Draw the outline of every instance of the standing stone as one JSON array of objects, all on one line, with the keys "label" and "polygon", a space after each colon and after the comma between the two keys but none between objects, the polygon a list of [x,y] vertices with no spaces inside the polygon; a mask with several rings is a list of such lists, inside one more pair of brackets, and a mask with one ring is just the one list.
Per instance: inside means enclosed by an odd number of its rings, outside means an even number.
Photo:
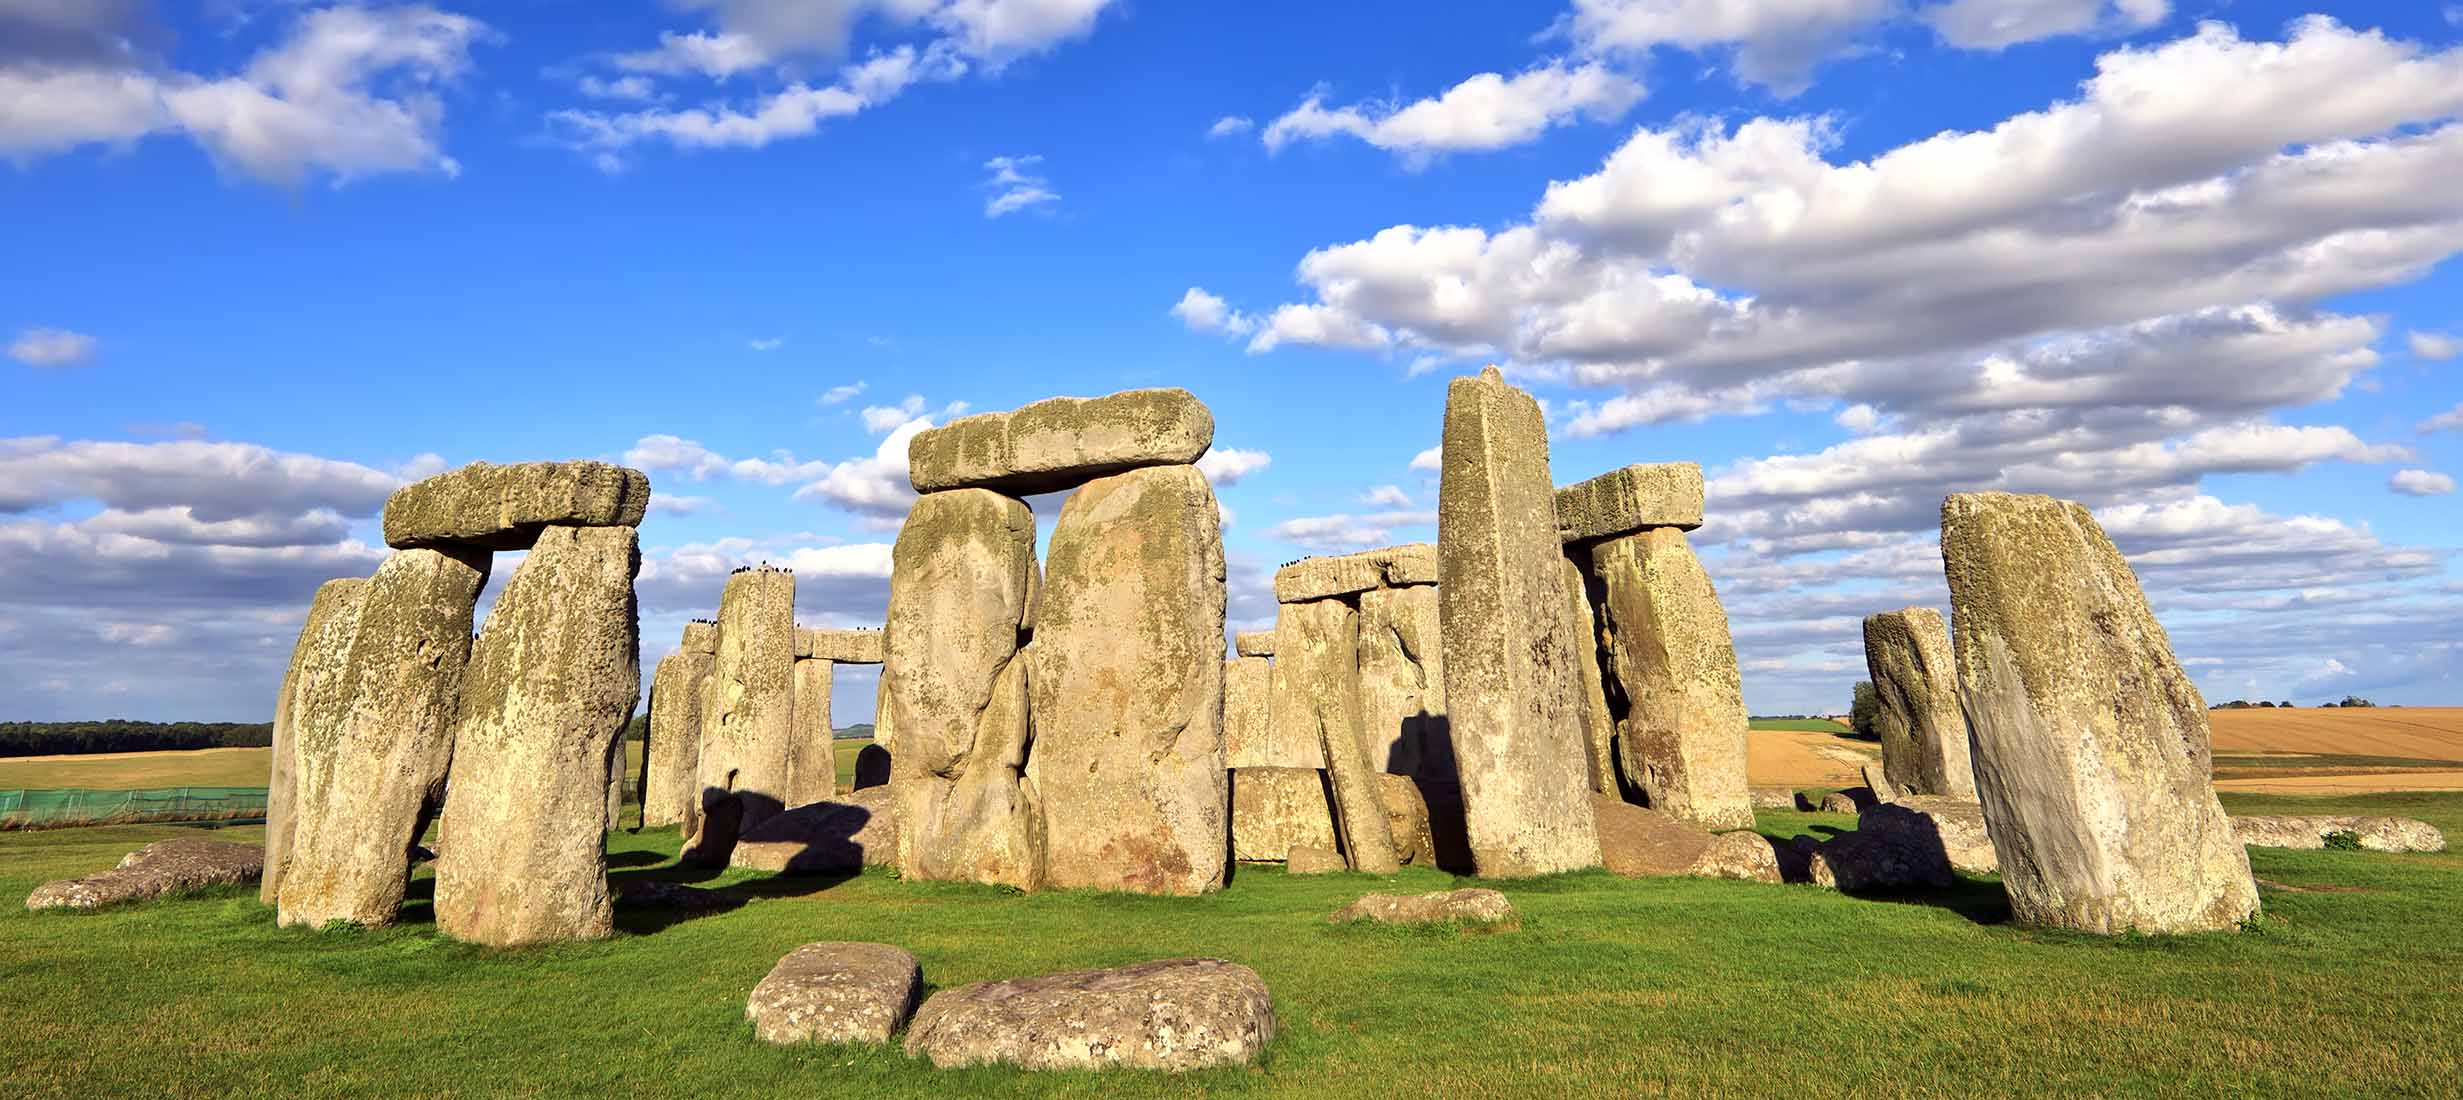
[{"label": "standing stone", "polygon": [[1535,875],[1598,865],[1599,844],[1589,798],[1576,639],[1567,636],[1558,538],[1544,422],[1537,403],[1490,366],[1475,378],[1456,378],[1449,387],[1443,435],[1439,507],[1440,613],[1447,705],[1471,848],[1481,875]]},{"label": "standing stone", "polygon": [[1365,743],[1373,769],[1404,775],[1419,775],[1432,759],[1450,760],[1438,589],[1430,584],[1366,591],[1359,596],[1360,619],[1357,663]]},{"label": "standing stone", "polygon": [[1592,574],[1599,583],[1614,676],[1629,707],[1616,732],[1624,778],[1643,790],[1651,807],[1715,831],[1751,827],[1753,819],[1746,777],[1748,720],[1727,619],[1709,579],[1680,529],[1654,528],[1591,545]]},{"label": "standing stone", "polygon": [[[627,756],[621,725],[619,735],[612,740],[603,763],[606,779],[604,789],[604,809],[608,828],[612,829],[618,826],[625,793],[625,767]],[[629,725],[631,716],[628,712],[624,725]],[[636,677],[638,689],[638,671],[636,667]]]},{"label": "standing stone", "polygon": [[1880,704],[1877,724],[1881,740],[1884,778],[1900,794],[1935,795],[1974,801],[1976,794],[1965,719],[1960,711],[1952,646],[1946,624],[1939,612],[1927,606],[1869,615],[1862,623],[1867,667]]},{"label": "standing stone", "polygon": [[898,865],[904,878],[1003,884],[1030,891],[1042,885],[1043,820],[1034,788],[1022,775],[1028,749],[1025,661],[1021,651],[1034,584],[1035,520],[1024,502],[988,490],[964,489],[923,495],[912,508],[895,541],[877,722],[891,744],[891,787],[899,807]]},{"label": "standing stone", "polygon": [[1231,772],[1231,831],[1233,859],[1244,861],[1284,861],[1294,848],[1310,847],[1333,851],[1337,841],[1323,773],[1313,769],[1244,766]]},{"label": "standing stone", "polygon": [[606,806],[609,757],[630,717],[639,689],[637,616],[632,584],[639,562],[636,531],[626,527],[549,527],[508,581],[473,648],[454,728],[454,751],[444,814],[451,833],[438,854],[434,905],[438,929],[459,940],[500,946],[611,936],[612,907],[606,875],[605,834],[613,822]]},{"label": "standing stone", "polygon": [[[1268,735],[1262,749],[1248,753],[1242,766],[1264,766],[1321,769],[1327,765],[1317,734],[1317,726],[1310,700],[1319,690],[1306,679],[1303,666],[1277,658],[1270,662],[1269,676]],[[1298,625],[1289,613],[1290,605],[1281,605],[1271,646],[1277,653],[1291,653],[1301,644]]]},{"label": "standing stone", "polygon": [[269,906],[278,904],[280,882],[290,849],[295,809],[295,766],[297,730],[309,707],[347,705],[347,699],[336,695],[330,685],[345,667],[367,583],[363,577],[329,580],[318,589],[301,631],[277,701],[273,737],[260,900]]},{"label": "standing stone", "polygon": [[1582,713],[1591,790],[1600,796],[1621,797],[1615,739],[1615,721],[1605,695],[1603,674],[1599,662],[1597,617],[1584,569],[1570,557],[1563,559],[1560,572],[1566,592],[1565,605],[1575,645],[1581,680]]},{"label": "standing stone", "polygon": [[1224,882],[1228,834],[1222,715],[1222,654],[1226,592],[1218,505],[1203,475],[1191,466],[1160,466],[1091,481],[1069,498],[1053,532],[1036,620],[1030,681],[1036,746],[1028,768],[1048,820],[1067,823],[1046,838],[1050,884],[1181,895],[1214,890]]},{"label": "standing stone", "polygon": [[1268,742],[1271,735],[1270,701],[1272,689],[1271,661],[1262,656],[1242,656],[1225,661],[1224,714],[1227,767],[1263,766],[1268,756]]},{"label": "standing stone", "polygon": [[1962,492],[1943,502],[1941,545],[1952,600],[1960,697],[1970,726],[1977,791],[2013,911],[2021,922],[2086,931],[2160,933],[2233,927],[2256,912],[2259,901],[2246,856],[2216,798],[2210,779],[2210,732],[2203,698],[2175,658],[2128,565],[2085,507],[2045,496]]},{"label": "standing stone", "polygon": [[718,800],[733,798],[741,803],[740,827],[748,828],[786,807],[792,793],[796,735],[793,710],[792,659],[795,581],[792,573],[766,567],[736,571],[729,579],[721,595],[717,652],[707,690],[698,773],[699,797],[703,814]]},{"label": "standing stone", "polygon": [[692,620],[685,625],[680,646],[683,651],[715,656],[717,650],[717,623],[713,620]]},{"label": "standing stone", "polygon": [[831,709],[833,661],[818,658],[794,661],[791,670],[794,723],[794,757],[787,802],[790,808],[833,798],[837,790]]},{"label": "standing stone", "polygon": [[669,654],[656,665],[651,691],[649,737],[645,744],[645,775],[641,797],[643,827],[681,825],[698,797],[698,775],[701,735],[700,687],[714,666],[714,656],[686,647]]},{"label": "standing stone", "polygon": [[1399,858],[1377,786],[1380,771],[1362,727],[1359,678],[1360,614],[1338,599],[1282,605],[1282,622],[1295,624],[1290,647],[1278,646],[1277,663],[1293,667],[1295,679],[1309,686],[1304,705],[1318,737],[1327,765],[1341,847],[1353,869],[1375,874],[1391,874],[1399,867]]},{"label": "standing stone", "polygon": [[409,851],[437,804],[452,752],[451,728],[471,647],[474,606],[491,564],[487,550],[419,549],[395,552],[368,579],[344,669],[296,711],[293,824],[288,860],[277,895],[280,924],[315,926],[338,920],[373,926],[392,923],[404,896],[410,869]]}]

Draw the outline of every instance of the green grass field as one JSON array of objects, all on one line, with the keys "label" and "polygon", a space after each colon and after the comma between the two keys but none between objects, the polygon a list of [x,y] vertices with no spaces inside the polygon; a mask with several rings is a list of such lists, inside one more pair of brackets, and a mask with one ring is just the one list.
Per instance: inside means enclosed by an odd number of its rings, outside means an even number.
[{"label": "green grass field", "polygon": [[1769,718],[1755,718],[1749,723],[1752,730],[1784,730],[1843,733],[1848,732],[1846,727],[1826,719],[1813,718],[1803,719]]},{"label": "green grass field", "polygon": [[[1943,893],[1864,899],[1806,887],[1691,880],[1626,880],[1595,872],[1500,885],[1524,917],[1520,930],[1495,934],[1326,926],[1322,916],[1370,888],[1428,891],[1455,884],[1439,872],[1304,878],[1245,868],[1220,895],[1173,899],[908,884],[879,871],[836,880],[676,870],[672,830],[612,834],[614,876],[697,881],[744,904],[687,920],[662,911],[619,910],[624,935],[601,943],[508,953],[459,946],[435,935],[423,901],[391,930],[281,931],[248,890],[71,916],[0,909],[0,1026],[11,1096],[549,1097],[1400,1096],[2455,1096],[2463,1059],[2463,855],[2255,851],[2267,911],[2243,934],[2103,939],[2011,928],[1997,884],[1975,879]],[[878,940],[914,951],[931,986],[1183,955],[1219,955],[1255,967],[1273,987],[1281,1030],[1260,1066],[1179,1076],[933,1072],[890,1048],[774,1048],[755,1042],[740,1015],[747,991],[785,951],[821,939]],[[0,890],[20,897],[40,880],[99,869],[173,827],[110,827],[0,836]],[[2463,837],[2463,794],[2417,794],[2319,801],[2226,796],[2235,812],[2379,812],[2424,817]],[[1852,818],[1764,814],[1770,834],[1852,828]]]},{"label": "green grass field", "polygon": [[[268,780],[270,748],[220,748],[211,749],[28,759],[0,758],[0,789],[31,788],[143,789],[188,786],[264,786]],[[841,785],[852,785],[855,754],[870,741],[841,738],[833,742]],[[627,742],[628,775],[638,775],[642,751],[641,742]]]}]

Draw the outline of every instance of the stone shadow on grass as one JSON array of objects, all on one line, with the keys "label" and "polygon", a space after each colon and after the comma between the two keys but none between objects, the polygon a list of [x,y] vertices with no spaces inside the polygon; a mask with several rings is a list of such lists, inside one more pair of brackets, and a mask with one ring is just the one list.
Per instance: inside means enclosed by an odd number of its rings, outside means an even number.
[{"label": "stone shadow on grass", "polygon": [[850,871],[811,875],[778,875],[709,888],[690,885],[723,874],[723,870],[669,867],[609,875],[611,889],[617,896],[614,918],[617,929],[628,934],[648,935],[700,917],[733,911],[755,900],[802,896],[827,890],[858,876]]}]

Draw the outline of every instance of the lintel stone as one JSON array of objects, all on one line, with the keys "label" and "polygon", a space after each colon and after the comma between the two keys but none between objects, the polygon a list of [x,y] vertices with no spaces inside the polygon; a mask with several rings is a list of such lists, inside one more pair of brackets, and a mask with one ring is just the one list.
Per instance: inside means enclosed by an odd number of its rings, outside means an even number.
[{"label": "lintel stone", "polygon": [[1704,479],[1699,463],[1689,462],[1629,465],[1555,491],[1555,508],[1560,541],[1568,543],[1604,539],[1651,528],[1672,527],[1687,531],[1699,528],[1704,520]]}]

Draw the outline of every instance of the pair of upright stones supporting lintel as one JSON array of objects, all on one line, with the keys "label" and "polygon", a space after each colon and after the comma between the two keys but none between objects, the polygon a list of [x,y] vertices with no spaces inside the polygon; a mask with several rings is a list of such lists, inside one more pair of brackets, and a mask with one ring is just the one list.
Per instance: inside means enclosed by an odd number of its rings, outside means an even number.
[{"label": "pair of upright stones supporting lintel", "polygon": [[[278,700],[263,895],[286,925],[391,923],[404,897],[412,847],[435,814],[442,813],[435,905],[439,928],[460,939],[497,944],[605,936],[612,930],[604,856],[608,776],[639,687],[637,614],[631,585],[639,564],[636,531],[650,497],[646,475],[591,461],[493,466],[481,462],[403,488],[385,505],[384,536],[397,550],[370,578],[330,581],[317,593]],[[529,550],[474,640],[473,614],[495,550]]]},{"label": "pair of upright stones supporting lintel", "polygon": [[[1187,391],[1134,390],[1094,399],[1056,398],[918,433],[910,445],[910,478],[920,494],[895,543],[877,726],[891,757],[891,786],[899,817],[898,867],[907,878],[1186,894],[1218,888],[1224,880],[1226,831],[1222,720],[1225,573],[1216,500],[1194,463],[1212,443],[1212,415]],[[1069,490],[1042,569],[1036,564],[1034,516],[1021,496]]]}]

